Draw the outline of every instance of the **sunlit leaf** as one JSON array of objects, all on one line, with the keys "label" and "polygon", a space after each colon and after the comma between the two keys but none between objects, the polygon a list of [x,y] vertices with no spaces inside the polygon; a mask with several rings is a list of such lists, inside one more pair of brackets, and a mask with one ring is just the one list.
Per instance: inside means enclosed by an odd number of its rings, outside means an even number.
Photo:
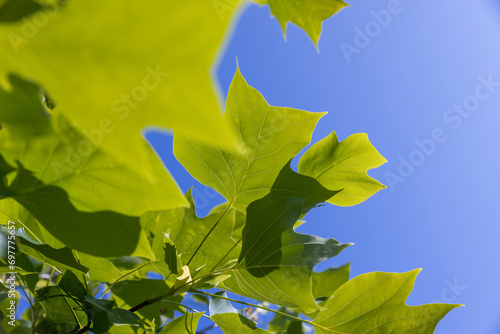
[{"label": "sunlit leaf", "polygon": [[386,159],[372,146],[366,134],[355,134],[350,136],[342,142],[338,141],[336,134],[333,132],[328,136],[315,144],[305,152],[299,162],[299,173],[307,175],[316,179],[324,186],[330,189],[344,189],[336,196],[331,198],[328,202],[336,205],[345,206],[350,206],[358,204],[362,202],[380,190],[386,188],[384,185],[367,175],[367,170],[378,167],[385,163]]},{"label": "sunlit leaf", "polygon": [[[115,0],[103,2],[93,0],[89,1],[72,1],[37,13],[41,16],[28,35],[23,28],[23,22],[0,26],[0,75],[13,71],[37,81],[49,92],[66,116],[91,136],[99,131],[102,135],[99,141],[105,150],[147,174],[149,169],[144,140],[141,136],[141,130],[148,126],[161,126],[231,147],[233,135],[222,120],[218,103],[209,74],[210,67],[224,38],[231,14],[220,18],[212,2],[200,0],[185,2],[174,1],[126,2]],[[113,130],[103,134],[101,129],[103,122],[112,124]],[[56,52],[47,45],[58,45]]]},{"label": "sunlit leaf", "polygon": [[322,26],[322,22],[348,5],[343,0],[310,0],[306,1],[288,0],[253,0],[260,4],[269,4],[272,15],[276,16],[281,26],[284,34],[285,34],[287,22],[291,22],[304,29],[316,45],[317,44],[321,33]]},{"label": "sunlit leaf", "polygon": [[430,304],[418,306],[407,306],[405,302],[412,290],[414,282],[419,270],[400,274],[379,272],[366,274],[356,277],[340,287],[328,301],[320,313],[312,321],[320,326],[316,328],[317,333],[340,333],[349,334],[374,333],[433,333],[438,322],[443,317],[450,311],[460,305],[442,304]]},{"label": "sunlit leaf", "polygon": [[196,333],[197,326],[200,319],[203,313],[187,313],[169,322],[163,329],[159,334],[192,334]]},{"label": "sunlit leaf", "polygon": [[207,143],[190,139],[180,136],[174,136],[174,152],[177,158],[188,171],[200,182],[216,190],[226,198],[230,205],[242,210],[251,202],[266,195],[282,167],[309,143],[314,128],[317,122],[325,113],[312,113],[295,109],[270,106],[258,91],[248,85],[238,69],[234,77],[228,92],[224,117],[238,135],[238,141],[244,148],[243,152],[229,152],[222,147]]}]

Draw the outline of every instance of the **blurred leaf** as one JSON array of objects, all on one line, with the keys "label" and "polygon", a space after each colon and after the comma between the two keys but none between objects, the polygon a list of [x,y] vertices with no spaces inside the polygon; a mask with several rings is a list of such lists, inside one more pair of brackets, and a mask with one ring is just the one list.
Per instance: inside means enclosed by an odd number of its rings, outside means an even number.
[{"label": "blurred leaf", "polygon": [[260,4],[269,4],[272,15],[276,16],[281,26],[284,34],[285,34],[287,22],[291,22],[302,28],[308,34],[315,44],[317,44],[321,33],[322,26],[322,22],[348,5],[343,0],[310,0],[306,1],[286,0],[253,0]]},{"label": "blurred leaf", "polygon": [[2,4],[0,8],[0,22],[12,22],[17,21],[23,18],[44,8],[41,4],[35,1],[31,0],[8,0]]},{"label": "blurred leaf", "polygon": [[[234,147],[231,132],[221,119],[218,102],[209,74],[209,70],[223,40],[230,21],[230,15],[220,18],[213,3],[201,0],[187,2],[154,0],[146,3],[133,2],[88,0],[84,1],[71,1],[50,10],[50,15],[44,11],[45,24],[36,26],[31,20],[32,31],[29,35],[24,32],[22,22],[0,27],[0,59],[0,75],[9,72],[15,72],[38,81],[51,95],[67,117],[89,134],[100,130],[103,121],[112,123],[115,129],[101,138],[102,146],[105,151],[114,155],[124,162],[147,174],[149,170],[145,141],[141,136],[141,130],[148,126],[159,126],[173,129],[177,132],[220,143],[229,147]],[[53,52],[47,45],[57,45],[57,52]]]},{"label": "blurred leaf", "polygon": [[147,163],[150,173],[146,174],[132,168],[130,164],[125,164],[97,147],[94,139],[86,139],[81,130],[75,127],[67,118],[57,111],[45,111],[40,100],[40,89],[34,84],[11,75],[12,91],[6,92],[0,89],[0,104],[7,107],[0,112],[0,121],[8,124],[0,133],[0,149],[6,161],[13,167],[19,162],[41,182],[30,185],[34,192],[44,183],[60,187],[66,191],[71,202],[79,211],[95,211],[108,210],[132,216],[138,216],[146,211],[170,208],[187,204],[177,186],[154,153],[151,148],[144,148],[149,152]]},{"label": "blurred leaf", "polygon": [[[18,165],[16,177],[9,186],[11,197],[21,204],[35,216],[54,236],[63,241],[71,248],[85,252],[92,255],[103,256],[114,256],[129,255],[135,252],[146,257],[153,257],[148,244],[140,244],[141,230],[138,218],[124,215],[112,211],[86,212],[77,210],[68,199],[68,194],[61,188],[50,185],[45,185],[22,166]],[[34,183],[38,186],[33,188]]]}]

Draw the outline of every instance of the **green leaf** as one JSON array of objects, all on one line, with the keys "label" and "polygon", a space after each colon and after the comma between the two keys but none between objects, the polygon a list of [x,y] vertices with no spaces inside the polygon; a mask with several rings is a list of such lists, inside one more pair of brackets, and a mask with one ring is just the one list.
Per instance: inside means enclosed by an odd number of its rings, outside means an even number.
[{"label": "green leaf", "polygon": [[[289,317],[277,313],[269,323],[269,331],[276,332],[287,330],[287,333],[298,333],[302,334],[302,332],[298,331],[296,323],[298,322],[300,325],[300,329],[302,329],[302,323],[296,320],[294,320]],[[280,307],[278,311],[285,313],[294,317],[298,317],[300,315],[297,311],[284,307]]]},{"label": "green leaf", "polygon": [[8,0],[0,6],[0,22],[12,22],[17,21],[23,18],[44,8],[41,4],[35,1],[31,0]]},{"label": "green leaf", "polygon": [[[148,126],[159,126],[231,147],[233,135],[221,119],[218,102],[209,74],[209,70],[228,29],[230,16],[220,18],[213,3],[202,0],[187,2],[160,1],[126,3],[116,0],[102,2],[95,0],[83,1],[72,1],[41,12],[48,22],[42,27],[33,26],[35,33],[27,35],[23,30],[23,22],[0,26],[0,75],[9,72],[15,72],[37,81],[49,92],[66,116],[91,136],[100,132],[102,148],[139,170],[148,171],[145,143],[140,131]],[[47,45],[58,45],[58,52],[54,53]],[[103,129],[114,128],[107,133]]]},{"label": "green leaf", "polygon": [[343,0],[310,0],[306,1],[286,0],[253,0],[261,5],[265,4],[269,4],[272,15],[276,16],[282,28],[284,34],[285,34],[287,22],[291,22],[302,28],[308,34],[315,44],[317,44],[321,33],[322,26],[322,22],[330,17],[348,5]]},{"label": "green leaf", "polygon": [[460,305],[440,304],[430,304],[418,306],[407,306],[405,302],[412,290],[414,282],[420,270],[415,270],[410,272],[400,274],[392,273],[382,273],[378,272],[361,275],[351,280],[339,288],[326,304],[324,310],[319,312],[312,322],[318,325],[316,333],[331,333],[358,334],[371,332],[376,333],[433,333],[438,322],[443,317],[450,311]]},{"label": "green leaf", "polygon": [[341,286],[348,281],[349,277],[350,269],[350,265],[349,264],[336,268],[330,268],[322,272],[313,272],[312,277],[313,295],[315,299],[323,298],[325,297],[330,298],[337,289]]},{"label": "green leaf", "polygon": [[88,324],[87,310],[81,301],[65,292],[59,286],[48,286],[37,291],[37,296],[38,302],[42,305],[47,315],[38,323],[34,331],[41,334],[52,334],[56,333],[67,334],[73,334]]},{"label": "green leaf", "polygon": [[109,260],[101,257],[97,257],[93,256],[83,253],[79,252],[75,252],[78,256],[80,263],[84,266],[88,268],[88,274],[91,279],[95,281],[107,283],[113,283],[122,277],[123,273]]},{"label": "green leaf", "polygon": [[[305,257],[315,253],[320,259],[315,260],[316,263],[324,259],[323,255],[316,246],[323,241],[319,238],[301,235],[293,232],[293,226],[298,221],[300,217],[318,204],[327,200],[338,193],[338,191],[332,191],[325,188],[313,178],[296,173],[291,168],[289,163],[283,168],[267,196],[252,203],[247,210],[247,220],[243,232],[242,248],[238,261],[248,267],[258,267],[249,271],[256,276],[263,276],[274,269],[272,265],[277,266],[284,264],[301,264]],[[347,246],[333,240],[324,243],[333,246],[335,255]],[[292,232],[284,235],[287,230]]]},{"label": "green leaf", "polygon": [[[233,235],[239,231],[233,231],[238,227],[243,225],[245,220],[245,215],[234,208],[213,212],[209,216],[202,218],[196,216],[194,200],[193,202],[191,190],[185,195],[191,207],[167,210],[161,213],[156,219],[157,225],[157,231],[155,235],[155,240],[162,237],[164,233],[168,234],[170,239],[174,244],[183,264],[188,264],[194,253],[198,249],[198,251],[188,266],[192,271],[204,266],[198,273],[200,275],[206,274],[219,264],[223,260],[221,265],[230,260],[237,258],[239,249],[235,248],[224,260],[221,258],[228,253],[238,240],[238,235]],[[208,233],[217,223],[217,225],[208,236]],[[199,249],[198,248],[204,239],[203,245]]]},{"label": "green leaf", "polygon": [[0,104],[7,108],[0,110],[0,121],[7,125],[0,134],[0,150],[5,159],[13,167],[19,162],[40,181],[40,184],[32,184],[30,191],[36,191],[42,183],[60,187],[68,192],[70,201],[80,211],[94,211],[109,210],[132,216],[138,216],[149,210],[161,210],[187,204],[177,186],[154,153],[150,148],[144,148],[149,152],[147,164],[150,173],[139,172],[132,168],[130,164],[125,164],[97,147],[92,139],[86,139],[83,133],[67,120],[60,112],[44,110],[40,98],[40,89],[32,83],[22,80],[15,76],[10,76],[13,91],[7,92],[0,89]]},{"label": "green leaf", "polygon": [[[112,211],[86,212],[77,210],[68,199],[68,194],[61,188],[49,185],[43,185],[29,172],[25,170],[23,166],[19,165],[16,177],[13,181],[10,189],[13,193],[11,196],[33,214],[48,231],[71,248],[85,252],[92,255],[112,257],[116,256],[129,255],[136,252],[145,257],[153,257],[145,246],[149,246],[140,243],[141,229],[138,218],[124,215]],[[25,187],[34,184],[40,185],[35,190]]]},{"label": "green leaf", "polygon": [[85,298],[88,294],[87,290],[80,280],[74,273],[70,271],[66,271],[61,280],[58,284],[58,287],[68,294],[68,295],[81,301],[85,300]]},{"label": "green leaf", "polygon": [[341,206],[350,206],[358,204],[362,202],[380,190],[386,188],[383,184],[372,178],[367,175],[367,170],[378,167],[385,163],[386,159],[372,146],[366,134],[356,134],[349,136],[346,140],[339,142],[335,133],[333,131],[329,136],[316,143],[305,152],[299,162],[299,173],[313,177],[317,180],[324,186],[330,189],[343,189],[342,192],[328,201],[329,203]]},{"label": "green leaf", "polygon": [[160,333],[161,334],[195,334],[199,320],[203,313],[186,313],[185,315],[178,317],[167,324]]},{"label": "green leaf", "polygon": [[238,68],[228,92],[224,117],[233,130],[238,133],[238,141],[243,148],[243,152],[230,152],[219,146],[183,137],[178,135],[174,136],[174,153],[176,157],[189,172],[194,177],[203,184],[216,190],[228,200],[230,206],[243,210],[249,203],[266,195],[283,166],[307,145],[310,141],[313,130],[317,122],[325,113],[312,113],[295,109],[270,106],[258,91],[248,85]]},{"label": "green leaf", "polygon": [[263,329],[257,328],[255,323],[249,319],[240,314],[234,313],[217,313],[219,314],[212,315],[211,318],[225,334],[258,334],[271,333],[268,331]]},{"label": "green leaf", "polygon": [[107,304],[102,301],[95,298],[93,296],[87,295],[85,298],[86,301],[91,304],[94,309],[106,312],[108,314],[108,318],[111,323],[119,325],[128,324],[134,324],[138,325],[140,322],[140,318],[135,314],[127,310],[121,309],[112,308]]},{"label": "green leaf", "polygon": [[47,245],[40,245],[32,243],[26,240],[20,240],[21,248],[24,253],[45,263],[47,263],[62,269],[75,270],[85,273],[89,270],[88,268],[80,264],[80,263],[75,257],[71,249],[65,247],[61,249],[55,249]]},{"label": "green leaf", "polygon": [[[125,309],[129,309],[149,299],[165,295],[171,291],[171,287],[164,280],[154,279],[140,279],[138,280],[124,280],[114,284],[111,288],[111,293],[115,296],[118,308]],[[181,295],[165,297],[159,302],[146,306],[135,312],[138,315],[150,321],[154,319],[160,319],[160,314],[165,314],[173,318],[173,310],[180,310],[178,305],[183,299]]]},{"label": "green leaf", "polygon": [[[51,125],[41,102],[41,92],[39,87],[33,83],[21,79],[14,75],[9,75],[9,80],[11,84],[11,91],[6,91],[0,88],[0,100],[2,107],[0,110],[0,121],[9,125],[9,135],[16,140],[21,140],[28,137],[33,137],[45,135],[51,132]],[[10,1],[3,6],[9,5]]]},{"label": "green leaf", "polygon": [[256,299],[292,308],[301,308],[307,313],[314,312],[318,307],[312,293],[311,281],[312,269],[317,263],[337,255],[349,245],[340,243],[333,239],[325,239],[313,236],[296,233],[292,228],[298,219],[317,204],[324,201],[337,193],[324,188],[315,180],[309,177],[295,173],[288,164],[284,167],[268,195],[263,198],[252,203],[247,210],[248,217],[243,232],[243,241],[238,265],[230,271],[234,275],[224,283],[225,288],[233,292]]}]

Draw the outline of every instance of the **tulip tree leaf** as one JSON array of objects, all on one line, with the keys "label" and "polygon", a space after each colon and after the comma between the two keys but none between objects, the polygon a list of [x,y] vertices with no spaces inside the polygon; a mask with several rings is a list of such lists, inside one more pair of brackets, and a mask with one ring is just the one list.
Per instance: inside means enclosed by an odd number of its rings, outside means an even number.
[{"label": "tulip tree leaf", "polygon": [[341,286],[348,281],[349,277],[350,269],[350,265],[349,264],[336,268],[330,268],[322,272],[313,272],[312,277],[313,295],[315,299],[323,298],[325,297],[330,298],[337,289]]},{"label": "tulip tree leaf", "polygon": [[[300,264],[307,255],[316,253],[319,257],[319,249],[308,249],[309,245],[314,244],[313,240],[304,241],[304,236],[293,232],[294,225],[300,217],[318,204],[327,200],[339,192],[328,190],[313,178],[295,173],[288,163],[282,170],[277,178],[268,195],[261,199],[252,203],[247,210],[247,221],[243,230],[242,250],[238,261],[248,267],[260,267],[255,270],[249,269],[256,276],[262,276],[273,270],[273,265],[288,264]],[[333,241],[334,245],[339,247],[339,252],[346,246]],[[283,240],[283,235],[287,230],[294,233],[284,235],[288,239]],[[292,245],[299,246],[300,252],[295,249]],[[286,250],[283,244],[285,240]]]},{"label": "tulip tree leaf", "polygon": [[40,98],[40,89],[32,83],[22,80],[15,76],[11,76],[12,91],[7,92],[0,89],[0,105],[7,107],[0,109],[0,122],[6,123],[6,127],[0,134],[0,149],[7,162],[14,166],[18,161],[44,183],[60,187],[67,191],[71,201],[79,210],[90,211],[111,210],[128,215],[138,216],[146,211],[164,209],[187,204],[177,186],[152,150],[148,148],[149,154],[148,167],[151,171],[149,176],[136,171],[129,165],[124,164],[102,150],[97,148],[94,140],[89,140],[59,112],[44,110]]},{"label": "tulip tree leaf", "polygon": [[[148,175],[147,154],[140,130],[148,126],[160,126],[232,147],[233,135],[222,121],[218,101],[208,72],[223,40],[230,21],[230,14],[221,19],[211,1],[178,2],[157,0],[144,3],[127,3],[117,0],[102,2],[93,0],[88,1],[71,1],[39,12],[43,26],[38,26],[31,22],[30,29],[25,28],[22,21],[0,26],[0,75],[13,71],[37,81],[50,93],[67,118],[78,125],[90,136],[100,131],[103,123],[112,123],[115,130],[102,136],[101,143],[104,150],[115,155],[119,160],[132,165],[138,170]],[[46,45],[58,45],[56,54]]]},{"label": "tulip tree leaf", "polygon": [[168,323],[159,334],[165,334],[169,333],[176,334],[192,334],[196,333],[197,326],[200,319],[203,313],[188,313],[176,318]]},{"label": "tulip tree leaf", "polygon": [[211,318],[217,325],[221,329],[223,333],[228,334],[259,334],[272,333],[268,331],[263,329],[257,328],[255,323],[249,319],[240,314],[236,313],[217,313],[219,314],[212,315]]},{"label": "tulip tree leaf", "polygon": [[82,302],[75,297],[64,291],[59,286],[48,286],[37,291],[37,299],[44,309],[46,313],[45,318],[39,323],[37,325],[34,332],[42,334],[48,334],[57,333],[66,334],[75,333],[80,329],[87,325],[88,320],[87,311]]},{"label": "tulip tree leaf", "polygon": [[[190,204],[190,207],[167,210],[163,211],[157,218],[158,230],[154,238],[161,237],[162,233],[168,233],[170,239],[174,244],[183,264],[187,264],[190,260],[196,250],[198,250],[190,265],[192,271],[204,266],[197,274],[205,274],[221,262],[222,257],[233,247],[238,240],[236,234],[239,226],[244,224],[246,216],[235,208],[213,212],[209,216],[201,218],[197,217],[191,191],[187,192],[186,197]],[[239,246],[231,252],[223,262],[237,258],[239,250]],[[201,244],[205,237],[216,224],[217,225],[202,244]]]},{"label": "tulip tree leaf", "polygon": [[21,19],[44,8],[41,4],[35,1],[31,0],[7,0],[0,6],[0,22],[13,22]]},{"label": "tulip tree leaf", "polygon": [[442,304],[430,304],[418,306],[407,306],[405,302],[412,290],[414,282],[420,270],[415,270],[410,272],[400,274],[392,273],[382,273],[378,272],[361,275],[351,280],[339,288],[324,306],[324,310],[320,311],[312,321],[317,324],[316,331],[321,334],[332,333],[357,334],[373,332],[380,333],[433,333],[438,322],[450,311],[460,305]]},{"label": "tulip tree leaf", "polygon": [[248,85],[238,69],[234,77],[228,92],[224,117],[236,133],[240,144],[243,148],[243,152],[229,152],[221,147],[190,139],[180,136],[174,136],[174,153],[176,157],[189,172],[200,182],[216,190],[228,200],[230,205],[242,210],[251,202],[266,195],[283,166],[310,142],[312,133],[317,122],[325,113],[312,113],[295,109],[270,106],[258,91]]},{"label": "tulip tree leaf", "polygon": [[318,307],[313,296],[311,282],[312,269],[317,263],[337,255],[349,245],[340,243],[333,239],[325,239],[313,236],[296,233],[292,228],[299,218],[317,204],[326,200],[338,193],[325,188],[312,178],[295,173],[288,163],[281,172],[268,195],[263,198],[252,203],[247,210],[248,217],[243,232],[242,246],[238,265],[232,270],[233,276],[224,282],[224,286],[230,291],[256,299],[263,300],[276,304],[294,308],[300,307],[307,313],[315,311]]},{"label": "tulip tree leaf", "polygon": [[[117,307],[123,309],[130,309],[145,301],[145,300],[165,295],[170,292],[171,288],[164,280],[154,279],[147,279],[143,278],[138,280],[122,280],[112,286],[111,291],[116,300]],[[182,302],[182,296],[178,295],[164,298],[159,302],[147,306],[135,312],[139,316],[150,321],[160,318],[160,314],[165,314],[173,318],[173,310],[179,310],[178,303]]]},{"label": "tulip tree leaf", "polygon": [[[121,256],[136,253],[141,256],[149,257],[153,256],[148,244],[140,242],[142,233],[138,217],[126,216],[112,211],[86,212],[77,210],[68,199],[68,194],[59,187],[43,184],[21,165],[19,165],[16,176],[9,189],[10,196],[22,205],[40,221],[48,231],[71,248],[85,252],[92,255],[103,256]],[[31,185],[37,185],[34,189]]]},{"label": "tulip tree leaf", "polygon": [[260,4],[269,4],[272,15],[276,17],[280,24],[285,34],[287,22],[292,22],[304,30],[317,45],[321,32],[322,26],[322,22],[330,17],[348,5],[343,0],[310,0],[306,1],[288,0],[256,0],[254,1]]},{"label": "tulip tree leaf", "polygon": [[299,162],[299,173],[307,175],[316,179],[324,186],[330,189],[343,189],[341,193],[327,201],[330,203],[341,206],[350,206],[358,204],[362,202],[380,190],[386,188],[384,185],[367,175],[367,170],[378,167],[385,163],[386,159],[372,146],[366,134],[355,134],[350,136],[345,140],[340,143],[334,131],[329,136],[316,143],[307,150],[301,158]]},{"label": "tulip tree leaf", "polygon": [[106,312],[108,316],[109,321],[114,324],[139,324],[140,318],[134,313],[127,310],[113,308],[108,305],[102,301],[95,298],[89,295],[85,297],[86,301],[91,304],[94,309]]}]

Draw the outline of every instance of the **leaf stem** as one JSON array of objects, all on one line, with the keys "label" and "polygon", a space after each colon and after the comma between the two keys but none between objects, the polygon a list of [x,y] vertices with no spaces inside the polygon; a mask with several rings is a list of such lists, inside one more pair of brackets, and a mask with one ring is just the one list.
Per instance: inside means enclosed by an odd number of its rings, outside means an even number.
[{"label": "leaf stem", "polygon": [[222,262],[234,249],[242,240],[242,238],[240,238],[231,248],[218,262],[218,263],[209,271],[214,272],[216,268],[217,270],[217,268]]},{"label": "leaf stem", "polygon": [[106,287],[108,288],[106,288],[98,299],[101,299],[106,293],[108,291],[116,284],[124,278],[129,275],[147,266],[148,265],[161,261],[162,260],[155,260],[142,265],[135,269],[134,269],[127,273],[123,275],[114,282],[111,284]]},{"label": "leaf stem", "polygon": [[219,218],[209,231],[204,237],[200,244],[199,244],[197,248],[189,260],[186,265],[189,265],[194,258],[197,253],[213,231],[218,225],[222,219],[224,217],[231,207],[232,204],[230,203],[229,202],[227,207]]}]

